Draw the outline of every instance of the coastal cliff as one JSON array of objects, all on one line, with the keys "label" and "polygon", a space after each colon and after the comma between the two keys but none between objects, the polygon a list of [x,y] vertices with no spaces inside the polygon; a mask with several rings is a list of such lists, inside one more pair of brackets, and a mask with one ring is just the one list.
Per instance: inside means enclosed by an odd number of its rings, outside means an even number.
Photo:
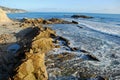
[{"label": "coastal cliff", "polygon": [[5,12],[5,10],[4,12],[1,8],[0,10],[0,23],[7,22],[11,22],[11,21],[7,16]]},{"label": "coastal cliff", "polygon": [[9,7],[0,6],[1,9],[3,10],[7,13],[23,13],[28,11],[21,9],[7,8]]}]

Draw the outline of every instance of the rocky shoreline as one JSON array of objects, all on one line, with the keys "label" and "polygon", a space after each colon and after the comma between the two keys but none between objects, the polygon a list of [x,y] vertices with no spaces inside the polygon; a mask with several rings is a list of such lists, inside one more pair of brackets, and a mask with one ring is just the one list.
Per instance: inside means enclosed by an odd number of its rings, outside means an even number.
[{"label": "rocky shoreline", "polygon": [[[51,80],[55,80],[59,79],[62,80],[66,79],[69,80],[74,78],[75,79],[88,79],[92,77],[95,78],[96,80],[100,78],[100,79],[105,80],[103,77],[98,77],[97,75],[88,73],[80,73],[82,74],[78,75],[82,77],[72,76],[74,74],[72,73],[79,74],[74,72],[76,71],[79,70],[85,71],[87,72],[87,70],[84,70],[83,65],[81,68],[77,66],[75,67],[76,66],[69,68],[69,67],[77,62],[82,61],[83,61],[82,59],[76,60],[77,61],[68,62],[77,57],[77,55],[76,54],[68,53],[70,52],[65,52],[57,54],[50,54],[53,52],[47,52],[54,48],[56,49],[64,46],[69,49],[67,50],[76,51],[80,51],[87,54],[85,55],[88,56],[89,56],[91,60],[99,61],[97,59],[88,52],[84,50],[79,50],[78,48],[74,47],[70,47],[70,42],[66,38],[59,36],[56,35],[55,31],[49,28],[40,26],[44,23],[38,22],[33,22],[37,20],[29,19],[24,20],[24,19],[19,23],[12,23],[11,26],[18,26],[16,27],[23,29],[18,32],[14,34],[17,36],[10,36],[10,34],[7,36],[5,33],[5,38],[2,36],[3,34],[0,35],[4,40],[2,41],[5,41],[3,45],[1,45],[1,49],[3,50],[4,49],[8,51],[0,51],[4,54],[1,56],[2,65],[1,66],[2,71],[0,73],[1,79],[8,80],[8,79],[11,80],[11,79],[16,80],[47,80],[47,79]],[[52,25],[57,23],[62,24],[64,24],[65,21],[61,21],[60,19],[56,19],[56,21],[54,21],[51,23],[45,23],[45,25],[48,24],[52,24]],[[17,37],[14,39],[18,39],[13,43],[11,43],[8,45],[10,39],[14,37]],[[28,24],[25,26],[21,26],[21,24]],[[66,22],[70,24],[70,25],[74,23],[70,22]],[[61,72],[60,70],[59,72],[59,68],[63,71]],[[57,76],[58,74],[58,77],[54,77],[52,76]],[[56,68],[54,69],[52,71],[52,68]],[[47,66],[47,70],[46,72],[46,68]],[[39,22],[41,20],[40,18]],[[51,21],[53,20],[51,19],[50,19]],[[4,45],[5,47],[2,46]],[[46,54],[46,58],[45,56]],[[89,70],[88,71],[89,72],[90,72]]]},{"label": "rocky shoreline", "polygon": [[[38,19],[23,19],[19,22],[10,21],[9,23],[5,22],[0,25],[2,27],[0,27],[3,32],[0,33],[0,61],[1,63],[0,68],[1,66],[0,75],[0,79],[3,80],[41,80],[48,80],[48,75],[46,70],[45,61],[44,59],[47,52],[54,48],[58,48],[60,47],[58,43],[57,45],[56,43],[59,39],[59,36],[56,35],[55,31],[54,31],[51,29],[46,27],[42,27],[43,24],[77,24],[73,22],[70,22],[59,19],[58,19],[53,18],[48,20]],[[25,26],[20,26],[24,24]],[[6,16],[3,18],[7,18]],[[9,20],[10,19],[6,20],[9,21]],[[16,27],[16,32],[15,30]],[[62,38],[61,38],[60,39],[64,39]]]},{"label": "rocky shoreline", "polygon": [[[117,72],[119,68],[119,62],[120,56],[118,54],[120,46],[114,43],[112,43],[104,39],[105,37],[109,39],[111,36],[107,34],[104,34],[100,32],[97,32],[86,27],[78,24],[78,22],[73,20],[72,21],[68,21],[61,19],[54,18],[48,19],[43,19],[41,18],[37,19],[33,19],[25,18],[18,21],[13,21],[9,23],[2,23],[1,21],[0,28],[0,64],[1,62],[0,69],[0,80],[119,80],[119,72]],[[98,38],[99,36],[103,36],[102,38]],[[116,52],[116,54],[113,53]],[[97,35],[98,37],[95,36]]]}]

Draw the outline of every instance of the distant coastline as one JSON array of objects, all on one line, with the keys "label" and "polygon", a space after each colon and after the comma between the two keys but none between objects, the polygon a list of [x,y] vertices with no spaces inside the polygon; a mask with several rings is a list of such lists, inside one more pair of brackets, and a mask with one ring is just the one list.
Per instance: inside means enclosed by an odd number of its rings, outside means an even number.
[{"label": "distant coastline", "polygon": [[21,9],[7,8],[9,7],[0,6],[0,8],[6,12],[7,13],[24,13],[28,11]]}]

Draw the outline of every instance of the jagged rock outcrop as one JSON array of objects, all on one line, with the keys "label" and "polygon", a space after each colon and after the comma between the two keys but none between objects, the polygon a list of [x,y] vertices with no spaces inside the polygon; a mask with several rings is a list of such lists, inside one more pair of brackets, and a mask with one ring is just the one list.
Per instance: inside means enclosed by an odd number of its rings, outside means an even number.
[{"label": "jagged rock outcrop", "polygon": [[[54,31],[49,28],[47,28],[39,27],[40,30],[37,36],[35,37],[34,38],[32,41],[30,49],[28,52],[25,52],[26,57],[24,62],[19,66],[16,68],[17,74],[15,74],[14,78],[13,76],[14,80],[48,80],[48,76],[47,73],[44,59],[45,57],[45,53],[49,51],[50,50],[55,47],[53,43],[53,38],[52,40],[51,35],[54,35],[55,37],[55,31]],[[28,35],[34,34],[33,33],[33,31],[30,32],[32,33]]]},{"label": "jagged rock outcrop", "polygon": [[5,22],[11,22],[11,21],[7,16],[5,12],[0,8],[0,23]]},{"label": "jagged rock outcrop", "polygon": [[[30,29],[29,31],[28,28],[26,28],[21,32],[17,34],[23,34],[24,31],[26,31],[26,33],[24,33],[23,37],[19,36],[20,38],[19,42],[10,44],[10,45],[8,44],[7,48],[5,48],[3,53],[1,54],[0,59],[0,76],[0,80],[48,80],[48,75],[46,69],[45,60],[44,60],[46,53],[50,50],[51,50],[57,46],[52,42],[54,42],[54,38],[52,37],[56,37],[56,32],[53,30],[49,28],[40,26],[36,26],[38,27],[29,27]],[[2,44],[3,42],[3,40],[9,39],[9,35],[3,34],[5,35],[1,35],[1,45],[4,45]],[[0,51],[4,49],[0,47]],[[4,43],[5,44],[7,44],[7,42]]]},{"label": "jagged rock outcrop", "polygon": [[24,18],[21,20],[22,24],[21,22],[20,27],[34,26],[36,26],[40,24],[79,24],[77,22],[73,21],[71,22],[60,19],[56,18],[46,19],[39,18],[35,19]]}]

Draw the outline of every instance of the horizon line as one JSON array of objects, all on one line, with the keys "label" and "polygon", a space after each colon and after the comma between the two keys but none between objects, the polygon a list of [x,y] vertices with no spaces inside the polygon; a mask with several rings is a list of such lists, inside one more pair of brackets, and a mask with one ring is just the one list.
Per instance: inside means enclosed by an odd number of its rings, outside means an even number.
[{"label": "horizon line", "polygon": [[38,13],[36,12],[47,13],[84,13],[97,14],[120,14],[120,13],[108,13],[96,12],[81,12],[75,11],[77,12],[73,11],[75,12],[70,11],[72,12],[68,11],[67,12],[63,11],[27,11],[26,13],[32,12],[36,13],[34,12]]}]

